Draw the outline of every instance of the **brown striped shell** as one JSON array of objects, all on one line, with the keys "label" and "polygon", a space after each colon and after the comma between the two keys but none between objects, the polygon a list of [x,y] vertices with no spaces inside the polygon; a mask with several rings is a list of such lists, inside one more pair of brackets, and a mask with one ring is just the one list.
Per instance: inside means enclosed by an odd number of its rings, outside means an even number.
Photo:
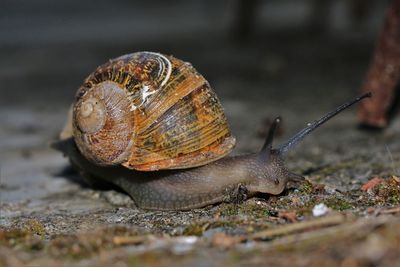
[{"label": "brown striped shell", "polygon": [[85,81],[77,93],[73,108],[73,133],[79,150],[91,161],[100,165],[116,165],[121,164],[127,168],[145,171],[168,169],[188,168],[202,165],[218,159],[229,153],[235,145],[235,139],[231,134],[223,109],[215,93],[203,76],[198,73],[191,65],[173,57],[151,52],[138,52],[116,58],[97,68]]}]

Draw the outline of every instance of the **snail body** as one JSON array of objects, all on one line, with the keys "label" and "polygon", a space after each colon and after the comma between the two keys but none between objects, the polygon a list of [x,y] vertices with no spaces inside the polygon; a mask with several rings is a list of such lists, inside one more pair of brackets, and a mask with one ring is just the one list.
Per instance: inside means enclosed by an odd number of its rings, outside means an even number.
[{"label": "snail body", "polygon": [[62,139],[53,145],[68,156],[72,165],[85,177],[91,180],[100,180],[112,183],[120,187],[130,195],[138,207],[146,209],[167,210],[185,210],[222,202],[241,201],[258,193],[281,194],[289,180],[302,180],[302,176],[289,172],[284,165],[284,156],[289,150],[311,132],[338,113],[369,95],[364,95],[346,103],[307,126],[278,148],[272,149],[273,136],[280,121],[279,117],[274,120],[263,147],[260,152],[241,156],[223,157],[234,148],[235,140],[231,133],[220,102],[206,80],[191,65],[173,57],[151,52],[140,52],[116,58],[101,66],[87,78],[78,91],[73,105],[71,119],[65,129],[73,129],[68,134],[62,133]]},{"label": "snail body", "polygon": [[287,171],[283,168],[283,162],[277,154],[272,156],[268,162],[257,154],[229,157],[224,158],[196,168],[177,170],[166,170],[147,172],[131,170],[122,166],[115,166],[107,167],[94,164],[82,155],[71,137],[57,143],[57,148],[69,157],[72,164],[87,179],[100,179],[117,185],[130,195],[138,207],[145,209],[166,210],[187,210],[221,202],[233,202],[243,200],[260,192],[277,195],[283,191],[288,179],[301,179],[301,177]]}]

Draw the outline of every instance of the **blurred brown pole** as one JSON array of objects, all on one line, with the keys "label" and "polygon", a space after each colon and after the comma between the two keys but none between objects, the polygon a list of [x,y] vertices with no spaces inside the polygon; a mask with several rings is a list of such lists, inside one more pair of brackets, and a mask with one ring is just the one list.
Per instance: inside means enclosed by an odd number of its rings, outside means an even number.
[{"label": "blurred brown pole", "polygon": [[371,8],[371,3],[367,1],[363,0],[351,0],[350,3],[351,17],[352,23],[357,25],[363,23],[369,14],[369,12]]},{"label": "blurred brown pole", "polygon": [[329,21],[329,16],[331,1],[327,0],[312,0],[310,4],[311,8],[308,29],[312,34],[317,35],[321,35],[325,33],[328,27]]},{"label": "blurred brown pole", "polygon": [[388,123],[388,114],[392,106],[394,105],[395,91],[400,79],[400,0],[393,0],[386,16],[384,25],[377,42],[373,57],[367,73],[366,79],[362,87],[362,92],[372,91],[373,95],[371,99],[366,100],[360,104],[358,112],[358,117],[361,123],[365,125],[380,128],[385,127]]},{"label": "blurred brown pole", "polygon": [[239,41],[247,41],[252,33],[256,19],[256,12],[259,4],[259,0],[236,0],[237,4],[233,23],[233,27],[231,31],[231,34],[234,40]]}]

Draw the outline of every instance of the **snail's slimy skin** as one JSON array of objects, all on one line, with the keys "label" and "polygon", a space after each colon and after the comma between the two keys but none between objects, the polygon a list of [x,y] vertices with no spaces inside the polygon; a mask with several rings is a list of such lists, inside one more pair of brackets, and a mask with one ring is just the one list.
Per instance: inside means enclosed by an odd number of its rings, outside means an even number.
[{"label": "snail's slimy skin", "polygon": [[185,210],[203,207],[207,205],[223,202],[232,202],[243,197],[241,192],[245,188],[246,196],[252,196],[259,192],[273,194],[280,194],[284,189],[291,174],[283,167],[283,163],[278,154],[271,153],[267,163],[257,154],[234,157],[228,157],[201,167],[183,170],[177,170],[150,172],[134,171],[120,166],[106,167],[93,164],[82,155],[71,138],[60,142],[56,146],[70,158],[72,165],[82,172],[94,178],[101,179],[119,186],[131,196],[138,207],[145,209],[166,210]]}]

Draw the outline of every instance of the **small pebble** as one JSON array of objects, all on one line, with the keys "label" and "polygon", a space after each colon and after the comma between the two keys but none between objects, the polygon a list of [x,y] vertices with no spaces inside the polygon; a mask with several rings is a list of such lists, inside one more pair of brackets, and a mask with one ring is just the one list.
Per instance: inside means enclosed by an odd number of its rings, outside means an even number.
[{"label": "small pebble", "polygon": [[325,185],[324,190],[329,194],[333,194],[337,193],[337,189],[334,187],[329,185]]},{"label": "small pebble", "polygon": [[320,203],[320,204],[315,205],[313,208],[312,212],[314,217],[317,217],[322,216],[328,213],[329,209],[324,203]]},{"label": "small pebble", "polygon": [[101,193],[101,194],[110,204],[118,206],[131,204],[130,203],[132,202],[131,198],[127,195],[111,190],[110,191],[106,191]]},{"label": "small pebble", "polygon": [[195,244],[198,240],[198,237],[196,236],[188,236],[186,237],[179,237],[175,238],[174,243],[171,248],[173,253],[177,255],[182,255],[186,254],[191,251],[192,251]]}]

